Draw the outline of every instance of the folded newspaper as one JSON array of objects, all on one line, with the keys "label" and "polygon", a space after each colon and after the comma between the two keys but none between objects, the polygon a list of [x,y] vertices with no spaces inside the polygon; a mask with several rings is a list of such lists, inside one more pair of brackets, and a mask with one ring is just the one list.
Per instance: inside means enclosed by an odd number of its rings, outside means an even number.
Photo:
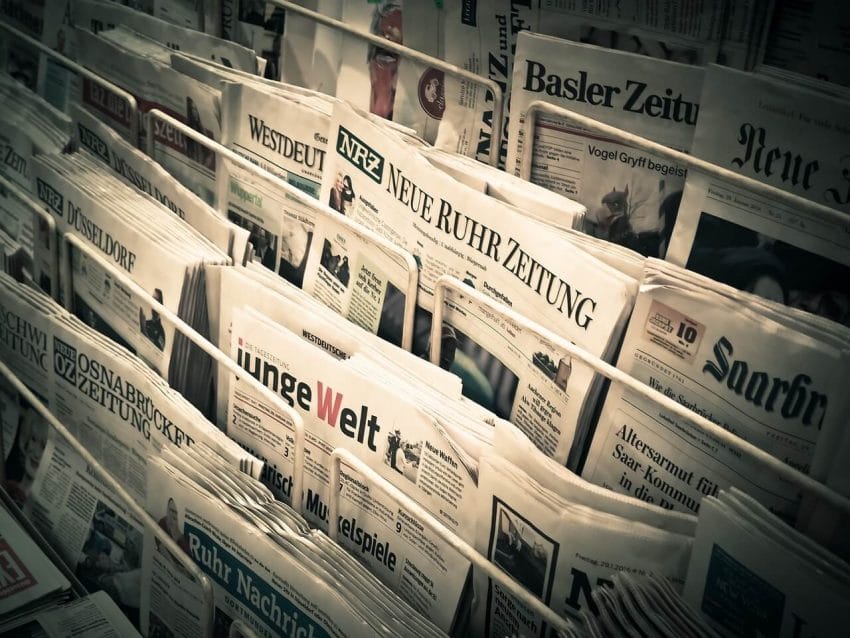
[{"label": "folded newspaper", "polygon": [[784,636],[840,635],[850,630],[850,616],[846,602],[850,596],[850,583],[847,578],[848,565],[778,520],[768,511],[746,495],[734,489],[705,499],[701,512],[684,591],[684,600],[702,611],[722,635],[741,636],[758,634]]},{"label": "folded newspaper", "polygon": [[130,637],[140,635],[108,594],[101,590],[62,605],[57,605],[8,623],[0,623],[0,637],[7,638],[24,635],[36,635],[48,638],[63,638],[83,632],[92,638],[110,638],[117,635]]},{"label": "folded newspaper", "polygon": [[601,136],[567,120],[542,114],[537,117],[530,160],[523,159],[528,153],[523,135],[526,113],[532,102],[542,100],[681,151],[689,151],[700,112],[700,95],[704,72],[701,68],[525,32],[519,35],[514,68],[507,171],[520,174],[523,161],[532,161],[530,180],[573,199],[588,207],[584,228],[587,233],[628,247],[648,256],[663,257],[688,169],[658,156],[632,147],[627,140]]},{"label": "folded newspaper", "polygon": [[[679,586],[683,585],[693,537],[662,529],[577,503],[542,485],[502,457],[494,455],[482,458],[479,485],[479,515],[481,519],[475,543],[476,549],[564,618],[578,618],[582,610],[598,611],[591,597],[591,588],[607,580],[617,572],[659,575],[670,579]],[[547,636],[545,621],[500,586],[475,569],[476,596],[473,602],[473,626],[478,636],[520,635]]]},{"label": "folded newspaper", "polygon": [[[660,261],[650,259],[618,359],[618,368],[652,388],[800,471],[823,481],[830,467],[829,454],[841,438],[850,408],[845,391],[848,360],[847,337],[828,333],[801,313],[735,290]],[[699,514],[701,500],[733,485],[790,521],[795,521],[800,503],[799,490],[731,445],[688,424],[647,398],[616,384],[607,395],[582,474],[592,482],[677,511]]]}]

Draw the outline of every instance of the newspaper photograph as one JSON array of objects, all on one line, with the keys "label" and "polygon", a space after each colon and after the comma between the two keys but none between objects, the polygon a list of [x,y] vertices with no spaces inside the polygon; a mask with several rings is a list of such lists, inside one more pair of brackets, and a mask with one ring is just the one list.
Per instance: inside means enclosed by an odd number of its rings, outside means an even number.
[{"label": "newspaper photograph", "polygon": [[[841,371],[847,369],[847,351],[834,348],[834,344],[794,330],[765,314],[743,295],[735,301],[696,284],[686,288],[664,277],[649,275],[642,285],[617,364],[621,370],[800,471],[822,479],[826,470],[812,466],[818,443],[832,441],[843,428],[848,408]],[[770,470],[708,433],[700,432],[646,398],[617,385],[608,394],[582,474],[584,478],[614,490],[675,510],[697,515],[701,500],[733,485],[746,492],[785,519],[793,522],[798,514],[800,491]],[[736,322],[728,322],[734,312]]]},{"label": "newspaper photograph", "polygon": [[409,350],[411,346],[418,270],[416,262],[410,254],[357,224],[341,217],[318,210],[313,238],[302,288],[308,293],[351,322],[395,345]]},{"label": "newspaper photograph", "polygon": [[[850,138],[850,128],[847,123],[850,112],[850,100],[806,87],[797,82],[782,80],[762,74],[747,73],[716,65],[706,67],[700,117],[694,136],[692,151],[694,155],[725,168],[837,210],[850,213],[850,180],[848,176],[849,160],[846,151]],[[734,100],[727,99],[729,95],[739,96]]]},{"label": "newspaper photograph", "polygon": [[691,171],[684,192],[680,215],[674,228],[666,260],[744,291],[821,316],[850,327],[850,223],[841,214],[779,200],[774,196],[745,188],[698,171]]},{"label": "newspaper photograph", "polygon": [[442,308],[437,310],[436,318],[441,322],[441,338],[437,343],[439,365],[462,378],[463,395],[515,425],[546,455],[565,465],[581,425],[589,418],[585,412],[592,411],[594,404],[586,401],[582,392],[573,388],[590,388],[594,374],[593,370],[544,337],[534,326],[516,321],[502,305],[474,292],[462,293],[446,287],[446,298]]},{"label": "newspaper photograph", "polygon": [[[349,370],[346,361],[340,361],[283,327],[250,310],[236,309],[233,314],[231,355],[238,364],[284,398],[304,419],[305,437],[303,490],[304,516],[314,525],[326,530],[328,523],[328,484],[330,454],[335,447],[342,447],[355,453],[381,475],[425,506],[448,526],[462,534],[471,533],[475,526],[475,518],[463,505],[476,488],[467,469],[453,457],[451,446],[435,426],[431,417],[401,397],[379,380],[369,379]],[[261,424],[269,421],[268,416],[250,406],[242,397],[252,397],[262,405],[266,404],[245,383],[231,386],[230,415],[244,409]],[[273,416],[275,412],[269,405],[264,408]]]},{"label": "newspaper photograph", "polygon": [[[703,73],[701,68],[523,32],[518,37],[517,54],[514,69],[507,170],[519,176],[522,167],[523,129],[527,109],[532,102],[542,100],[681,151],[689,151],[698,119]],[[559,118],[541,114],[536,121],[530,181],[571,198],[587,207],[584,231],[652,257],[663,256],[675,218],[688,169],[613,138],[596,134]]]},{"label": "newspaper photograph", "polygon": [[[692,543],[692,537],[666,531],[573,503],[542,487],[502,457],[488,455],[482,458],[479,485],[478,511],[481,517],[475,544],[479,551],[562,617],[576,619],[583,610],[599,613],[591,597],[591,588],[608,582],[614,573],[624,572],[642,575],[653,574],[666,577],[678,588],[683,586]],[[475,570],[476,599],[473,603],[473,629],[481,636],[549,636],[543,619],[479,570]]]},{"label": "newspaper photograph", "polygon": [[47,442],[49,425],[37,411],[17,393],[0,388],[0,419],[2,419],[2,439],[4,455],[4,479],[3,488],[17,506],[23,508],[28,501]]},{"label": "newspaper photograph", "polygon": [[330,134],[334,149],[329,153],[322,190],[322,200],[331,192],[332,177],[341,172],[351,178],[355,205],[345,214],[410,252],[419,265],[419,286],[412,352],[420,356],[427,354],[435,282],[442,274],[450,274],[540,323],[557,326],[558,332],[601,357],[610,354],[631,306],[634,282],[581,251],[558,234],[541,231],[546,227],[509,206],[461,184],[428,162],[416,150],[345,106],[337,105]]},{"label": "newspaper photograph", "polygon": [[76,634],[84,632],[92,638],[110,638],[117,635],[124,636],[135,636],[139,635],[135,628],[105,591],[101,590],[65,604],[51,607],[15,620],[0,626],[0,637],[5,638],[23,637],[34,638],[41,636],[48,638],[62,638],[69,633]]}]

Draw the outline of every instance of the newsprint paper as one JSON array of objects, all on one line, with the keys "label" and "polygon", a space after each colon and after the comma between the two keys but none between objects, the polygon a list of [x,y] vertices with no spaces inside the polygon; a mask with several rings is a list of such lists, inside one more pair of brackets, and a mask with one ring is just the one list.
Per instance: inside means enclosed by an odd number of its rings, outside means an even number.
[{"label": "newsprint paper", "polygon": [[[617,366],[621,370],[795,468],[823,480],[825,468],[812,466],[817,445],[836,441],[847,420],[848,406],[845,388],[848,353],[813,332],[796,329],[759,307],[762,302],[749,295],[715,292],[704,282],[683,283],[649,265],[625,336]],[[734,484],[783,517],[794,521],[800,498],[798,490],[735,448],[695,428],[645,398],[617,384],[607,396],[582,475],[592,482],[670,509],[698,514],[702,498]],[[773,312],[786,310],[776,305]]]},{"label": "newsprint paper", "polygon": [[[524,145],[523,128],[528,107],[534,101],[542,100],[681,151],[689,151],[700,111],[699,103],[703,77],[701,68],[524,32],[519,35],[513,78],[507,171],[520,175]],[[546,115],[537,117],[530,180],[586,205],[585,232],[621,244],[649,256],[662,256],[685,181],[687,169],[617,140],[587,131],[568,121]]]}]

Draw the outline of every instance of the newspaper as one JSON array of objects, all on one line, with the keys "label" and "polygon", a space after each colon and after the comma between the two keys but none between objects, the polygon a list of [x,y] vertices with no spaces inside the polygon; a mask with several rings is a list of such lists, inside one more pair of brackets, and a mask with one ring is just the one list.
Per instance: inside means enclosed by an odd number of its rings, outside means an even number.
[{"label": "newspaper", "polygon": [[633,285],[626,278],[564,241],[560,235],[541,231],[544,227],[513,209],[467,187],[430,165],[417,151],[342,105],[335,107],[329,139],[333,140],[333,151],[328,154],[322,193],[323,200],[331,192],[333,175],[349,175],[355,195],[348,216],[370,228],[412,253],[420,265],[417,319],[414,332],[413,353],[421,355],[427,352],[434,283],[441,274],[452,274],[536,321],[559,327],[558,332],[601,357],[610,355],[631,305]]},{"label": "newspaper", "polygon": [[[850,101],[760,74],[750,74],[719,66],[709,66],[706,70],[701,114],[694,137],[693,154],[718,165],[832,208],[850,212],[850,192],[848,188],[846,147],[850,138],[850,129],[846,124],[850,109]],[[736,100],[725,99],[730,93],[739,96]]]},{"label": "newspaper", "polygon": [[[142,113],[155,108],[161,110],[214,140],[220,140],[220,116],[216,108],[216,91],[176,71],[151,55],[145,57],[129,47],[134,43],[132,32],[117,28],[95,35],[77,28],[80,47],[79,62],[136,96]],[[187,187],[211,204],[214,200],[216,173],[215,154],[193,140],[187,138],[167,124],[156,119],[150,132],[141,126],[140,147],[145,148],[149,137],[153,140],[152,156]],[[101,88],[95,97],[83,93],[82,102],[87,108],[91,105],[109,119],[105,122],[129,138],[130,118],[112,94]],[[137,140],[128,139],[135,145]]]},{"label": "newspaper", "polygon": [[[284,398],[304,419],[305,430],[304,495],[304,515],[312,524],[327,528],[327,484],[330,452],[338,446],[351,450],[381,475],[418,501],[448,526],[463,536],[475,530],[475,517],[464,505],[476,488],[467,469],[453,457],[452,446],[430,416],[410,402],[398,396],[385,384],[350,371],[346,361],[338,361],[301,337],[249,310],[237,309],[233,311],[231,355],[238,364]],[[237,382],[231,386],[228,413],[230,422],[233,418],[258,420],[270,429],[275,412],[253,389]]]},{"label": "newspaper", "polygon": [[[216,608],[214,635],[225,635],[232,621],[239,619],[264,635],[285,633],[308,636],[375,636],[412,635],[410,620],[389,617],[382,605],[393,600],[392,593],[364,580],[364,574],[349,562],[342,571],[338,561],[331,562],[317,540],[284,526],[279,510],[267,508],[247,509],[230,502],[223,508],[220,500],[163,462],[154,460],[148,493],[158,497],[148,503],[151,510],[160,508],[162,495],[169,495],[174,505],[173,518],[179,545],[212,581]],[[174,630],[171,617],[152,616],[150,621]],[[421,635],[437,635],[434,627],[419,623]],[[394,602],[403,612],[409,609],[396,597]]]},{"label": "newspaper", "polygon": [[106,591],[118,605],[134,626],[138,629],[141,589],[142,532],[143,523],[134,512],[113,495],[109,486],[102,482],[97,470],[90,466],[54,432],[49,436],[26,510],[36,527],[47,538],[87,591]]},{"label": "newspaper", "polygon": [[[68,594],[70,583],[29,535],[26,530],[4,506],[0,505],[0,553],[3,577],[0,589],[0,618],[8,618],[43,606],[47,603],[60,600]],[[4,631],[0,623],[0,632]]]},{"label": "newspaper", "polygon": [[[485,456],[481,462],[478,508],[481,523],[475,541],[476,549],[564,618],[577,618],[585,608],[596,614],[597,608],[591,597],[591,587],[607,582],[614,573],[654,574],[668,578],[678,587],[683,585],[693,538],[659,529],[577,504],[541,486],[512,464],[498,456]],[[474,570],[476,595],[473,605],[473,627],[477,635],[488,636],[521,635],[542,637],[548,634],[540,617],[479,570]]]},{"label": "newspaper", "polygon": [[847,41],[843,34],[850,20],[847,4],[840,2],[821,2],[802,5],[779,1],[775,9],[773,20],[768,34],[764,59],[765,64],[846,86],[850,85],[850,76],[847,63],[850,52]]},{"label": "newspaper", "polygon": [[[705,500],[701,513],[684,592],[685,600],[702,611],[723,635],[749,635],[768,632],[778,636],[828,635],[850,624],[850,618],[845,602],[850,594],[850,586],[846,581],[847,565],[834,556],[829,557],[829,563],[841,576],[824,570],[798,547],[807,545],[805,537],[779,522],[767,510],[748,500],[742,501],[734,490]],[[733,582],[750,593],[742,598],[730,591],[727,585]]]},{"label": "newspaper", "polygon": [[666,257],[668,261],[737,288],[786,305],[816,314],[850,327],[850,224],[841,213],[782,199],[772,194],[752,189],[694,170],[688,177],[678,218]]},{"label": "newspaper", "polygon": [[547,338],[546,331],[539,325],[521,321],[506,307],[472,290],[463,294],[447,287],[445,301],[437,316],[441,322],[442,337],[439,342],[437,355],[439,364],[463,378],[463,395],[486,407],[497,416],[514,424],[533,441],[536,448],[565,466],[572,446],[581,447],[581,433],[595,407],[595,401],[585,400],[587,390],[592,384],[594,371]]},{"label": "newspaper", "polygon": [[224,39],[233,41],[254,51],[262,59],[263,71],[261,75],[274,80],[280,79],[281,37],[285,22],[285,12],[283,8],[260,0],[250,2],[246,0],[220,0],[221,24],[221,35]]},{"label": "newspaper", "polygon": [[229,222],[196,195],[178,182],[164,169],[140,151],[130,145],[113,130],[101,122],[88,111],[79,105],[72,105],[71,113],[76,126],[75,136],[79,146],[107,165],[128,184],[149,195],[197,230],[237,264],[245,260],[248,241],[248,231]]},{"label": "newspaper", "polygon": [[92,638],[110,638],[117,635],[130,637],[139,635],[137,631],[122,613],[120,609],[104,591],[97,591],[82,598],[60,606],[56,606],[0,626],[0,638],[12,638],[17,635],[41,635],[50,638],[63,638],[69,634],[83,632]]},{"label": "newspaper", "polygon": [[294,95],[285,96],[280,92],[273,93],[264,87],[227,82],[222,87],[222,143],[254,163],[314,197],[318,197],[322,177],[329,122],[329,115],[320,111],[305,100],[300,100]]},{"label": "newspaper", "polygon": [[258,73],[257,57],[253,50],[225,40],[202,33],[193,28],[187,28],[145,14],[117,3],[98,0],[73,0],[73,22],[76,27],[88,29],[96,34],[100,31],[114,28],[119,25],[166,45],[171,49],[205,57],[229,67],[253,73]]},{"label": "newspaper", "polygon": [[[534,101],[543,100],[678,150],[689,151],[698,120],[703,73],[702,68],[523,32],[518,37],[516,62],[514,68],[507,170],[519,175],[522,168],[523,128],[528,107]],[[621,244],[650,256],[663,256],[688,169],[629,145],[627,140],[601,136],[562,119],[541,114],[536,123],[530,180],[586,205],[585,232]]]},{"label": "newspaper", "polygon": [[[720,294],[699,280],[669,276],[663,262],[650,262],[620,351],[618,367],[635,378],[804,473],[822,481],[828,469],[815,462],[818,445],[829,449],[841,433],[849,409],[841,371],[847,369],[848,349],[840,349],[813,330],[785,324],[760,307],[765,303],[741,293]],[[606,399],[582,475],[592,482],[677,511],[698,514],[701,500],[733,484],[788,520],[796,519],[800,496],[797,489],[738,450],[704,432],[698,431],[646,398],[620,386],[614,386]],[[774,305],[773,312],[781,314],[783,307]],[[733,325],[727,320],[731,313],[737,318]]]}]

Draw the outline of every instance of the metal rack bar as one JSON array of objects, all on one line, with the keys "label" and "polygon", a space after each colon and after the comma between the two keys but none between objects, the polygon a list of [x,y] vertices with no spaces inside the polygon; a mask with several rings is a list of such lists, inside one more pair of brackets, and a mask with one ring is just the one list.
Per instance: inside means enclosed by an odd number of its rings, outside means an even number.
[{"label": "metal rack bar", "polygon": [[[114,277],[158,312],[160,316],[219,364],[222,365],[236,377],[244,380],[277,410],[290,418],[295,430],[295,446],[293,464],[293,484],[291,506],[297,511],[301,511],[304,451],[304,425],[300,415],[267,387],[240,367],[230,358],[143,289],[126,275],[118,270],[87,245],[74,233],[64,233],[63,240],[66,244],[85,253],[90,258],[96,261]],[[65,284],[64,297],[66,306],[70,311],[72,302],[71,273],[71,250],[66,250],[66,258],[62,265],[62,279]]]},{"label": "metal rack bar", "polygon": [[[45,55],[84,79],[94,83],[114,94],[126,102],[130,121],[130,133],[134,146],[138,145],[139,110],[137,102],[134,96],[125,90],[67,57],[50,48],[37,40],[0,20],[0,30],[6,31],[12,38],[16,38],[37,49]],[[6,42],[7,47],[11,42]]]},{"label": "metal rack bar", "polygon": [[415,516],[431,531],[459,554],[507,590],[536,613],[555,630],[570,637],[576,633],[572,622],[561,617],[497,566],[456,535],[417,502],[386,480],[351,452],[342,448],[336,448],[331,455],[329,514],[329,536],[336,542],[338,537],[339,491],[336,487],[340,482],[340,470],[343,462],[398,502]]},{"label": "metal rack bar", "polygon": [[[323,215],[332,219],[334,223],[339,223],[352,229],[352,231],[366,236],[383,250],[396,255],[399,260],[405,262],[408,268],[408,290],[416,290],[418,282],[418,268],[411,254],[397,246],[382,236],[337,212],[271,173],[262,169],[223,145],[202,134],[158,109],[152,109],[145,115],[152,120],[158,120],[172,127],[216,154],[217,166],[223,166],[219,159],[226,159],[273,185],[301,204],[314,210],[319,215]],[[412,349],[415,300],[406,294],[402,340],[402,348],[408,351]],[[153,157],[155,140],[149,135],[147,154]],[[227,212],[223,202],[216,202],[216,209],[225,216]]]},{"label": "metal rack bar", "polygon": [[[437,282],[435,289],[435,307],[432,327],[431,344],[440,344],[440,331],[447,291],[465,295],[496,310],[518,324],[549,341],[598,373],[638,394],[697,428],[720,440],[730,447],[740,451],[758,463],[768,468],[803,491],[822,499],[839,510],[850,514],[850,499],[832,490],[822,483],[800,472],[759,448],[696,413],[689,410],[677,402],[560,336],[509,308],[501,306],[482,293],[464,284],[458,279],[444,275]],[[432,362],[439,362],[439,345],[431,354]]]},{"label": "metal rack bar", "polygon": [[501,88],[495,81],[476,74],[440,59],[373,34],[364,32],[350,26],[341,21],[310,10],[285,0],[269,0],[269,4],[277,6],[320,24],[365,41],[377,47],[392,51],[402,57],[440,70],[445,74],[483,87],[493,95],[493,115],[489,157],[489,163],[494,166],[498,166],[503,124],[503,105],[504,97]]},{"label": "metal rack bar", "polygon": [[87,450],[55,416],[4,363],[0,360],[0,376],[4,377],[12,386],[39,414],[46,422],[60,434],[67,444],[75,450],[97,474],[99,479],[111,489],[116,498],[123,502],[128,509],[133,512],[168,550],[176,561],[194,578],[203,592],[204,607],[206,616],[207,636],[212,636],[214,612],[214,601],[211,583],[192,560],[141,506],[137,504],[122,486],[104,469],[96,458]]}]

